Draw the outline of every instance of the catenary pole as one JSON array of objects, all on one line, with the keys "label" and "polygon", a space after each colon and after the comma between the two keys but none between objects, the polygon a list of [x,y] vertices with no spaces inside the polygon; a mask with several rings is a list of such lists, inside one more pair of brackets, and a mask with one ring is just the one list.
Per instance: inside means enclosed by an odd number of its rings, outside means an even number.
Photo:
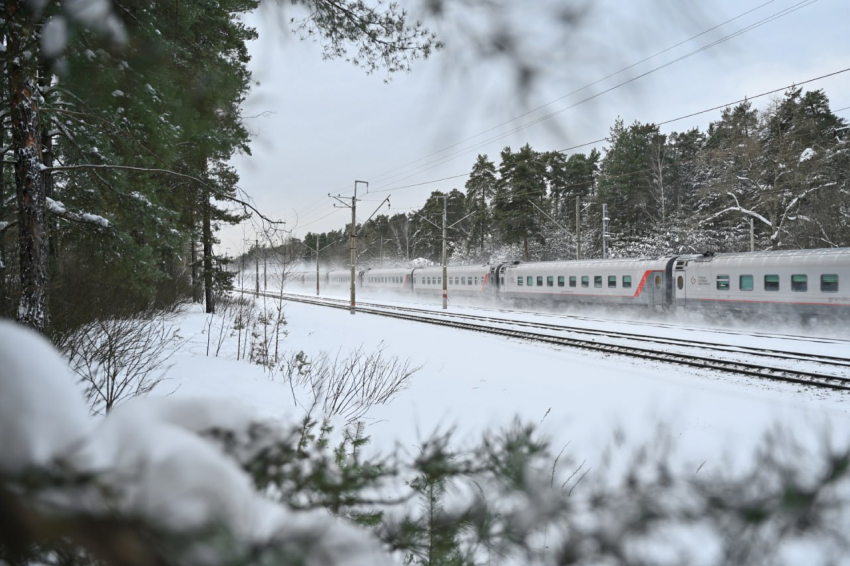
[{"label": "catenary pole", "polygon": [[447,259],[446,255],[447,247],[447,196],[443,196],[442,198],[444,202],[442,220],[443,221],[442,226],[442,308],[447,310]]},{"label": "catenary pole", "polygon": [[259,248],[258,239],[255,239],[255,289],[257,294],[259,294]]},{"label": "catenary pole", "polygon": [[608,252],[608,220],[609,222],[607,204],[603,204],[602,225],[602,258],[607,260]]},{"label": "catenary pole", "polygon": [[354,194],[350,199],[350,204],[344,202],[350,198],[345,198],[340,195],[334,196],[329,194],[329,196],[340,202],[345,206],[351,208],[352,214],[350,238],[350,314],[354,315],[356,306],[356,237],[357,239],[356,220],[357,186],[362,183],[366,185],[368,190],[369,183],[365,181],[354,180]]},{"label": "catenary pole", "polygon": [[581,259],[581,225],[580,202],[580,197],[576,195],[576,259],[579,260]]},{"label": "catenary pole", "polygon": [[754,227],[754,220],[751,216],[749,220],[750,226],[750,251],[753,252],[755,251]]},{"label": "catenary pole", "polygon": [[351,201],[352,218],[351,223],[350,248],[350,314],[355,315],[356,295],[355,277],[356,265],[356,209],[357,181],[354,182],[354,194]]},{"label": "catenary pole", "polygon": [[319,236],[317,233],[316,240],[316,296],[320,296],[320,282],[319,253],[320,245]]}]

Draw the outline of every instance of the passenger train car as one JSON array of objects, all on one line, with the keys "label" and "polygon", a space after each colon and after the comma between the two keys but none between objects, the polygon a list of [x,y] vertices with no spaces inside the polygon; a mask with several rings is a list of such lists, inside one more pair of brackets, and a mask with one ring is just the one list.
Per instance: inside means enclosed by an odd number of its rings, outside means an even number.
[{"label": "passenger train car", "polygon": [[[541,303],[556,307],[583,304],[591,305],[632,306],[662,310],[682,309],[715,312],[764,312],[845,318],[850,322],[850,248],[722,254],[707,253],[659,258],[512,263],[478,266],[452,266],[447,268],[448,297],[488,297],[508,302]],[[368,269],[357,272],[355,284],[362,289],[441,297],[443,283],[441,267]],[[347,288],[350,284],[350,270],[324,271],[320,276],[322,288]],[[290,275],[289,281],[309,287],[315,285],[315,271]]]},{"label": "passenger train car", "polygon": [[832,249],[783,251],[768,252],[687,256],[676,257],[673,272],[675,286],[672,305],[687,309],[737,310],[743,312],[766,311],[812,315],[839,315],[850,318],[850,247]]},{"label": "passenger train car", "polygon": [[542,262],[512,264],[500,267],[500,294],[509,298],[554,303],[568,302],[601,305],[630,305],[656,307],[661,308],[670,303],[669,269],[673,259],[631,259]]}]

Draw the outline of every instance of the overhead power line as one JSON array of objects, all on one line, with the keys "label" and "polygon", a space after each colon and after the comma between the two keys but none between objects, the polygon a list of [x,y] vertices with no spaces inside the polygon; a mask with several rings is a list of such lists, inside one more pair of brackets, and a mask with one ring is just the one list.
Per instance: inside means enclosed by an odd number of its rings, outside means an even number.
[{"label": "overhead power line", "polygon": [[[415,168],[419,170],[397,179],[402,173],[393,175],[371,192],[386,192],[393,189],[382,189],[393,179],[400,181],[441,165],[456,158],[474,151],[485,145],[523,130],[612,91],[715,46],[812,4],[819,0],[803,0],[791,6],[764,18],[748,26],[712,42],[673,60],[566,107],[538,118],[504,133],[488,139],[470,148],[453,153]],[[656,53],[525,113],[419,159],[371,178],[377,179],[446,151],[517,120],[622,73],[640,64],[659,56],[766,6],[776,1],[770,0]],[[560,150],[567,151],[604,142],[605,138]],[[306,206],[305,211],[313,211],[324,202],[324,198]],[[400,187],[407,188],[440,182],[439,179]],[[304,225],[312,224],[327,216],[323,216]],[[457,175],[448,178],[457,178],[465,175]]]},{"label": "overhead power line", "polygon": [[[787,90],[796,86],[800,86],[831,77],[850,71],[850,67],[802,81],[797,82],[730,102],[694,112],[674,118],[655,123],[654,124],[658,126],[666,125],[692,117],[736,105],[747,101],[756,99]],[[372,191],[376,193],[393,191],[416,187],[439,182],[460,177],[469,176],[469,172],[464,174],[456,175],[413,184]],[[561,153],[565,153],[572,150],[608,141],[608,138],[604,137],[596,140],[575,145],[557,151]],[[850,106],[832,111],[834,113],[844,110],[850,109]]]},{"label": "overhead power line", "polygon": [[[423,157],[380,174],[370,177],[372,182],[377,182],[383,177],[400,170],[445,152],[460,145],[536,112],[570,96],[578,93],[627,71],[645,62],[649,61],[674,49],[703,36],[775,2],[777,0],[769,0],[686,39],[605,76],[597,80],[499,124]],[[305,212],[314,210],[326,201],[323,198],[307,205]],[[338,192],[345,192],[349,188],[343,188]]]},{"label": "overhead power line", "polygon": [[382,177],[454,148],[473,139],[516,121],[580,92],[625,72],[643,63],[651,60],[687,43],[705,35],[764,7],[775,2],[777,0],[768,0],[768,1],[690,37],[618,70],[590,83],[514,117],[508,120],[441,149],[430,154],[380,174],[371,178],[376,182]]},{"label": "overhead power line", "polygon": [[413,168],[414,171],[400,178],[396,178],[405,173],[393,175],[377,188],[387,185],[392,180],[397,182],[446,163],[466,154],[473,152],[493,142],[506,137],[552,118],[574,108],[643,78],[665,68],[687,59],[695,55],[776,20],[817,2],[819,0],[801,0],[800,2],[771,15],[748,26],[705,45],[672,60],[587,97],[558,110],[554,111],[500,134],[494,136],[465,149],[460,150]]}]

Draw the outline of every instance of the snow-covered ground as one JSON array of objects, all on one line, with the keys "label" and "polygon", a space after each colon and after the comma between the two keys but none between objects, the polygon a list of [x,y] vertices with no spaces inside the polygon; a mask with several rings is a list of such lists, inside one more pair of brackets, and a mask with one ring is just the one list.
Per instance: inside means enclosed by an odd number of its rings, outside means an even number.
[{"label": "snow-covered ground", "polygon": [[[674,461],[686,467],[727,469],[731,462],[745,463],[766,434],[781,426],[806,442],[820,442],[826,435],[836,440],[848,438],[850,423],[846,394],[731,376],[671,365],[597,354],[362,314],[352,315],[343,310],[293,303],[286,305],[288,335],[282,344],[287,352],[305,351],[311,357],[322,351],[346,353],[362,345],[368,351],[384,345],[386,354],[408,359],[423,368],[412,377],[411,385],[387,405],[373,408],[366,417],[373,450],[388,452],[397,445],[414,453],[419,442],[438,430],[457,429],[457,438],[474,441],[482,432],[509,425],[515,417],[538,426],[551,440],[555,453],[569,443],[567,452],[574,460],[594,467],[607,452],[629,456],[636,447],[656,440],[660,426],[675,443]],[[205,315],[193,306],[181,319],[181,334],[190,340],[173,359],[168,378],[153,393],[158,395],[223,397],[245,402],[263,417],[301,417],[303,411],[280,376],[243,361],[236,362],[234,348],[223,349],[219,358],[206,356]],[[806,341],[724,334],[732,342],[790,349],[834,354],[846,346],[819,340]],[[680,328],[653,327],[652,332],[683,334]],[[608,326],[634,332],[635,325],[626,321]],[[687,337],[693,338],[701,332],[691,330]]]},{"label": "snow-covered ground", "polygon": [[[825,471],[801,454],[817,454],[827,444],[845,447],[850,429],[846,394],[632,359],[361,313],[352,316],[347,310],[293,302],[285,305],[287,323],[281,354],[285,357],[301,352],[314,361],[324,352],[344,360],[351,351],[382,351],[386,360],[395,356],[421,368],[388,403],[372,406],[364,420],[371,443],[364,449],[409,461],[417,456],[424,440],[454,428],[454,449],[478,444],[483,434],[509,427],[517,420],[534,425],[550,440],[553,459],[533,477],[546,480],[549,490],[530,489],[528,498],[513,501],[523,522],[540,515],[546,501],[584,495],[609,478],[624,485],[622,472],[633,469],[634,456],[646,447],[650,463],[660,455],[679,477],[717,477],[752,468],[758,447],[765,447],[765,435],[779,429],[794,436],[802,450],[790,454],[797,471],[812,477]],[[286,382],[279,364],[269,367],[246,361],[233,318],[239,303],[230,305],[229,315],[206,315],[199,305],[188,305],[168,323],[180,327],[165,377],[142,401],[129,401],[103,418],[90,418],[63,359],[41,338],[10,323],[0,324],[0,359],[9,360],[0,367],[0,472],[16,473],[58,461],[78,472],[97,473],[109,492],[121,494],[107,508],[152,521],[163,521],[174,530],[190,532],[211,521],[223,520],[246,553],[269,544],[289,544],[305,534],[321,533],[321,544],[305,547],[306,564],[372,565],[388,561],[374,538],[321,510],[303,514],[269,500],[256,491],[238,458],[198,433],[219,429],[248,440],[256,430],[281,431],[304,417],[312,389]],[[725,333],[728,343],[836,354],[843,345],[833,339],[812,339]],[[579,514],[569,528],[593,528],[596,520],[605,528],[617,522],[603,512],[597,518]],[[710,562],[712,552],[684,534],[672,539]],[[634,321],[605,322],[585,317],[591,326],[635,332]],[[645,326],[647,333],[676,336],[683,327]],[[255,308],[274,313],[278,301],[260,297]],[[546,557],[548,531],[542,531],[543,539],[528,541]],[[812,547],[792,563],[810,563],[820,550]],[[283,428],[251,429],[258,421],[281,421]],[[692,329],[690,337],[717,338],[716,331]],[[264,327],[254,325],[253,359]],[[829,524],[845,524],[841,506]],[[526,315],[536,320],[555,321],[559,316]],[[782,551],[794,557],[795,545]],[[756,478],[747,487],[761,485]]]}]

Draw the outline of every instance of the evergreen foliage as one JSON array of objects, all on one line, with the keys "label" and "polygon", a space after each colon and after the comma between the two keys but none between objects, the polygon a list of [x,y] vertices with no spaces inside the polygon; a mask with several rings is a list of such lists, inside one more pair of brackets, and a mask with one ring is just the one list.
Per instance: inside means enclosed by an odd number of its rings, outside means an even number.
[{"label": "evergreen foliage", "polygon": [[[527,260],[539,261],[575,258],[580,243],[583,258],[601,257],[601,205],[609,205],[610,257],[640,257],[684,253],[748,251],[753,220],[756,250],[850,246],[850,148],[848,121],[832,113],[825,91],[793,88],[761,111],[748,102],[724,109],[705,132],[697,128],[665,134],[654,124],[614,122],[605,149],[567,155],[554,151],[536,151],[527,144],[518,151],[503,149],[498,165],[478,154],[466,185],[466,212],[469,216],[460,232],[450,232],[448,249],[454,264]],[[419,212],[370,221],[364,229],[380,231],[385,263],[401,265],[419,257],[439,261],[438,231],[420,218],[435,214],[439,206],[431,197]],[[328,260],[345,266],[347,259],[342,248]],[[365,241],[364,259],[367,264],[376,241]],[[579,243],[576,235],[577,198],[582,229]]]}]

